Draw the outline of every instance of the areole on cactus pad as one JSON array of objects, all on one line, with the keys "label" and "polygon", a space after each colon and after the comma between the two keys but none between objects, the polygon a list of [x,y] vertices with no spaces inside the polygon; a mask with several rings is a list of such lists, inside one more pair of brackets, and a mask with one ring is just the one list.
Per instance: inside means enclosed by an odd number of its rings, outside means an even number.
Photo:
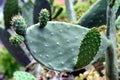
[{"label": "areole on cactus pad", "polygon": [[[78,25],[74,25],[69,23],[53,21],[51,21],[47,23],[47,24],[44,28],[40,28],[40,23],[33,25],[27,29],[25,37],[25,39],[27,46],[31,52],[31,53],[35,59],[43,65],[47,67],[48,68],[55,70],[61,71],[72,72],[77,69],[81,68],[89,64],[94,58],[97,53],[103,53],[106,48],[107,44],[108,43],[104,43],[105,41],[105,40],[96,29],[91,29],[91,30]],[[82,48],[85,48],[85,50],[84,55],[83,53],[79,53],[81,49],[83,43],[82,43],[85,38],[86,43],[86,44],[90,42],[91,46],[90,44],[88,48],[85,44],[85,46]],[[87,60],[87,62],[86,63],[82,63],[78,64],[79,57],[80,55],[83,56],[83,59],[80,60],[83,61],[83,62]],[[84,37],[87,36],[87,38],[90,35],[89,39]],[[105,44],[101,46],[99,45],[103,43]],[[89,59],[88,60],[88,55],[91,58]],[[87,51],[89,51],[89,54],[86,52]],[[84,47],[86,46],[86,48]]]}]

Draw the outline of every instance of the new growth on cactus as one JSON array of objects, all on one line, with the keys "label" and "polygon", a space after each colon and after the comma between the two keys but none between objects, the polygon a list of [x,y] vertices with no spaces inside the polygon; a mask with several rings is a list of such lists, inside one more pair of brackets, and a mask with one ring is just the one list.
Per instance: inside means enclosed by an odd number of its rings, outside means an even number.
[{"label": "new growth on cactus", "polygon": [[[16,46],[11,44],[9,40],[10,36],[11,36],[11,32],[8,31],[9,27],[10,29],[12,25],[11,26],[11,21],[13,16],[18,15],[18,13],[22,13],[18,11],[20,11],[19,5],[18,2],[19,4],[18,0],[1,0],[5,2],[4,7],[4,12],[3,10],[4,16],[4,26],[0,26],[0,38],[3,44],[14,58],[21,64],[24,66],[28,65],[30,63],[30,59],[29,58],[27,54],[26,56],[26,51],[24,50],[22,46]],[[12,37],[12,41],[15,41],[13,39]],[[18,30],[17,32],[19,33]],[[16,45],[16,40],[15,43]],[[23,8],[22,6],[21,8]],[[18,42],[17,44],[19,44]]]},{"label": "new growth on cactus", "polygon": [[26,31],[27,27],[26,23],[23,17],[19,15],[17,15],[13,17],[11,22],[12,26],[16,32],[18,34],[24,36]]},{"label": "new growth on cactus", "polygon": [[77,66],[78,68],[83,67],[87,65],[92,61],[94,57],[97,53],[99,50],[101,42],[101,40],[100,33],[96,30],[98,29],[93,28],[85,35],[84,39],[83,39],[79,49],[78,59],[76,64],[76,68]]},{"label": "new growth on cactus", "polygon": [[24,41],[24,37],[23,36],[25,35],[27,27],[26,23],[23,17],[19,15],[17,15],[13,17],[11,22],[12,26],[12,27],[15,31],[16,33],[12,35],[11,36],[9,39],[12,44],[19,45],[23,43]]},{"label": "new growth on cactus", "polygon": [[24,37],[20,35],[16,34],[15,34],[11,35],[11,37],[9,39],[11,43],[15,45],[19,45],[23,43],[24,39]]},{"label": "new growth on cactus", "polygon": [[42,9],[39,15],[39,18],[40,28],[44,28],[47,23],[49,19],[49,13],[47,9]]},{"label": "new growth on cactus", "polygon": [[39,17],[38,19],[40,11],[43,9],[47,9],[49,13],[49,19],[50,21],[52,17],[52,13],[51,10],[52,12],[49,1],[47,0],[35,0],[34,8],[33,12],[34,24],[38,23],[39,21]]}]

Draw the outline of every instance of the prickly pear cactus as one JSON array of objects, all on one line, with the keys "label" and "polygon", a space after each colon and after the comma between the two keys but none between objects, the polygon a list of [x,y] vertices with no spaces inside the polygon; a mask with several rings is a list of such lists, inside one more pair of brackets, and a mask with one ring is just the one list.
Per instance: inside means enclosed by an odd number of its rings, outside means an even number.
[{"label": "prickly pear cactus", "polygon": [[16,71],[14,74],[14,80],[38,80],[31,74],[26,72],[20,71]]},{"label": "prickly pear cactus", "polygon": [[40,28],[43,28],[47,23],[49,19],[49,13],[47,9],[42,9],[39,15],[40,17],[39,18]]},{"label": "prickly pear cactus", "polygon": [[84,15],[80,18],[79,23],[81,25],[89,28],[102,25],[106,23],[106,13],[105,15],[107,6],[107,1],[105,0],[97,0],[90,8]]},{"label": "prickly pear cactus", "polygon": [[33,7],[34,7],[33,3],[29,0],[28,2],[24,3],[22,9],[21,8],[22,14],[23,18],[24,17],[27,24],[29,26],[33,24]]},{"label": "prickly pear cactus", "polygon": [[[75,70],[76,65],[78,57],[78,54],[82,56],[83,55],[84,57],[85,58],[80,61],[88,60],[89,63],[97,53],[100,54],[104,52],[107,46],[107,43],[104,43],[105,46],[100,46],[101,42],[105,42],[104,38],[100,39],[100,35],[98,32],[94,32],[94,30],[93,30],[89,32],[89,29],[83,27],[78,25],[69,24],[69,23],[62,22],[50,21],[52,22],[48,22],[47,24],[44,28],[40,28],[40,24],[39,23],[31,26],[27,29],[25,37],[25,41],[31,53],[35,59],[43,65],[51,69],[61,71],[71,72]],[[95,49],[95,52],[90,54],[92,55],[90,56],[88,52],[85,57],[83,53],[80,53],[79,48],[81,48],[80,45],[84,43],[83,39],[90,41],[92,45],[89,45],[89,47],[93,47],[91,49],[93,50],[94,47]],[[86,65],[88,65],[88,63],[79,63],[81,64],[77,66],[77,69],[82,67]],[[94,38],[92,37],[96,36],[94,41],[99,43],[95,43],[89,38]],[[89,49],[86,45],[86,51],[88,50],[89,52],[90,48]],[[86,59],[88,58],[87,55],[91,57],[92,58],[90,59]],[[85,37],[86,34],[86,36],[90,35],[90,37],[88,38]],[[96,48],[95,48],[97,45],[98,47]],[[85,47],[85,46],[83,47],[84,49]],[[100,47],[100,49],[98,48],[99,47]]]},{"label": "prickly pear cactus", "polygon": [[97,53],[100,47],[101,41],[100,33],[97,31],[98,30],[94,28],[90,30],[85,36],[81,43],[79,50],[78,59],[76,65],[76,67],[81,68],[79,67],[83,67],[90,63],[93,59],[94,57]]},{"label": "prickly pear cactus", "polygon": [[[106,16],[107,6],[107,2],[110,0],[96,0],[96,2],[90,7],[91,8],[87,10],[89,11],[86,11],[84,15],[80,17],[82,18],[79,19],[79,23],[78,24],[89,28],[96,27],[98,27],[102,25],[106,25]],[[120,0],[116,0],[114,9],[116,14],[116,16],[117,18],[120,14],[120,10],[119,3],[120,5]]]},{"label": "prickly pear cactus", "polygon": [[33,14],[34,22],[35,24],[39,22],[39,17],[38,19],[39,15],[39,12],[43,9],[47,9],[49,13],[50,17],[49,15],[49,20],[51,20],[51,13],[52,15],[51,11],[50,2],[49,4],[48,0],[35,0],[35,3],[33,12],[34,16]]},{"label": "prickly pear cactus", "polygon": [[12,26],[16,32],[18,34],[24,36],[26,31],[27,27],[26,23],[23,17],[19,15],[17,15],[13,17],[11,22]]},{"label": "prickly pear cactus", "polygon": [[18,0],[6,0],[4,7],[4,17],[5,25],[6,29],[10,28],[11,24],[10,22],[12,17],[13,17],[13,16],[18,14],[19,7],[18,6]]},{"label": "prickly pear cactus", "polygon": [[[120,9],[120,0],[115,0],[114,7],[114,9],[113,7],[115,14],[116,12],[120,12],[119,7]],[[108,5],[109,4],[111,4],[109,2],[111,1],[109,0],[107,0]],[[119,14],[120,13],[118,13],[118,14]]]},{"label": "prickly pear cactus", "polygon": [[24,39],[24,37],[20,35],[16,34],[15,34],[11,35],[11,37],[9,39],[9,40],[12,44],[19,45],[23,43]]},{"label": "prickly pear cactus", "polygon": [[120,17],[119,15],[115,22],[115,25],[118,30],[120,29]]}]

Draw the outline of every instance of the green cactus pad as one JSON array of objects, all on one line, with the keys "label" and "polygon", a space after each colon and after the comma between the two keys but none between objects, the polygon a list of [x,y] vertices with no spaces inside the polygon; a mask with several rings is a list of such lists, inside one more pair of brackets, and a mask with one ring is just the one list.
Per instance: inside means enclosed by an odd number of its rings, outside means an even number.
[{"label": "green cactus pad", "polygon": [[14,74],[14,80],[38,80],[31,74],[26,72],[20,71],[16,71]]},{"label": "green cactus pad", "polygon": [[94,28],[92,29],[87,33],[82,41],[81,45],[80,45],[78,57],[76,65],[77,68],[80,68],[81,66],[81,68],[87,65],[92,61],[99,50],[99,49],[101,42],[100,33],[96,30],[98,29]]},{"label": "green cactus pad", "polygon": [[22,15],[24,18],[26,22],[27,26],[31,26],[33,23],[33,7],[34,7],[33,3],[29,0],[29,1],[23,4],[21,11],[22,11]]},{"label": "green cactus pad", "polygon": [[[89,28],[96,27],[98,27],[102,25],[106,25],[106,18],[107,4],[109,0],[96,0],[96,2],[85,12],[86,13],[82,15],[79,20],[78,24]],[[116,14],[116,16],[117,18],[120,14],[120,9],[119,5],[120,7],[119,3],[120,5],[120,0],[117,0],[115,1],[114,10]]]},{"label": "green cactus pad", "polygon": [[[62,71],[71,72],[75,70],[75,67],[79,51],[79,49],[81,42],[86,34],[89,30],[89,29],[83,27],[78,25],[75,25],[63,22],[51,21],[52,22],[48,22],[46,26],[43,29],[39,28],[39,23],[31,26],[28,28],[26,33],[25,40],[26,44],[34,58],[40,63],[48,68],[55,70]],[[106,44],[108,43],[104,43],[105,45],[106,46],[102,46],[100,50],[97,52],[100,54],[104,52],[105,50],[107,45]],[[103,38],[102,41],[103,42],[105,42]]]},{"label": "green cactus pad", "polygon": [[118,30],[120,29],[120,17],[119,15],[115,22],[115,25]]},{"label": "green cactus pad", "polygon": [[103,25],[106,23],[106,16],[107,2],[106,0],[98,0],[89,8],[91,9],[87,9],[89,10],[82,16],[81,17],[78,24],[89,28],[96,27]]},{"label": "green cactus pad", "polygon": [[9,39],[12,44],[19,45],[23,43],[24,39],[24,37],[20,35],[16,34],[15,34],[11,35],[11,37]]},{"label": "green cactus pad", "polygon": [[47,9],[42,9],[39,15],[39,18],[40,28],[44,28],[47,23],[47,22],[49,19],[49,13]]},{"label": "green cactus pad", "polygon": [[18,0],[6,0],[4,8],[4,17],[5,25],[6,29],[10,28],[11,24],[10,23],[12,17],[18,14],[19,9],[18,4]]},{"label": "green cactus pad", "polygon": [[13,27],[17,34],[22,35],[24,36],[26,31],[27,26],[25,21],[23,17],[19,15],[17,15],[13,17],[11,23]]}]

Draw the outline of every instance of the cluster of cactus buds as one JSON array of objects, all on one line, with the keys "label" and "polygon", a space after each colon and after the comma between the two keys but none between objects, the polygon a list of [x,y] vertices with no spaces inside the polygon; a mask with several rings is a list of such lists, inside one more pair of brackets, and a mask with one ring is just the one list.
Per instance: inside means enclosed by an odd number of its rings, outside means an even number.
[{"label": "cluster of cactus buds", "polygon": [[24,41],[24,37],[23,36],[25,35],[27,27],[26,23],[23,17],[19,15],[17,15],[13,17],[11,22],[12,26],[12,27],[15,31],[16,33],[12,35],[11,35],[10,39],[9,39],[12,44],[19,45]]}]

